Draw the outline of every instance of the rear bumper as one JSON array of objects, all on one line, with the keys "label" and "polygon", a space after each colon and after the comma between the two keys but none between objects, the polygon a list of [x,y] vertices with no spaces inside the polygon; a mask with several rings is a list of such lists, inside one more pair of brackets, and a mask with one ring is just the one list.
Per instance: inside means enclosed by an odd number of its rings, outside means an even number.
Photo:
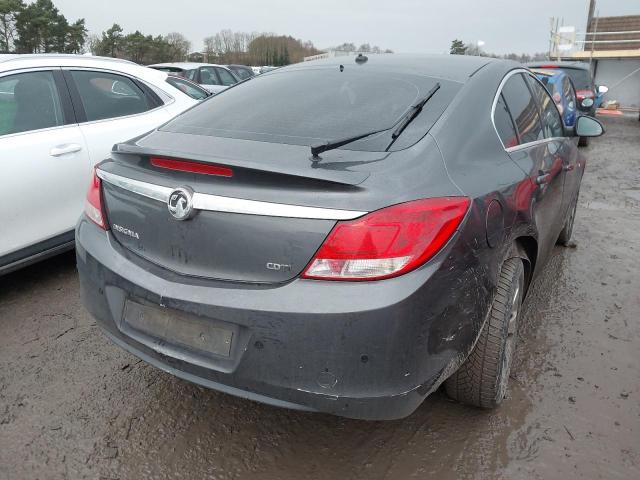
[{"label": "rear bumper", "polygon": [[[187,279],[141,261],[123,249],[111,235],[82,218],[76,229],[77,258],[82,299],[86,307],[114,342],[147,362],[183,379],[234,395],[277,406],[366,419],[395,419],[409,415],[464,359],[474,343],[487,311],[490,287],[479,283],[468,263],[473,261],[473,255],[455,262],[451,253],[458,241],[452,243],[424,267],[398,278],[377,282],[327,282],[298,279],[285,284],[265,286]],[[171,312],[192,315],[235,329],[230,356],[196,361],[189,349],[146,342],[124,332],[121,320],[127,300],[165,309]],[[459,288],[472,283],[473,289]]]}]

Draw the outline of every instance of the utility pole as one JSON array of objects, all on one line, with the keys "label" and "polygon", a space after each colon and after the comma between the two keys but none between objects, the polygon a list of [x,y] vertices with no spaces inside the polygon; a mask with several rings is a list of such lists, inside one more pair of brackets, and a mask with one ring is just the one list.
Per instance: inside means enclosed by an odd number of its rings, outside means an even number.
[{"label": "utility pole", "polygon": [[550,17],[550,33],[549,40],[548,59],[552,61],[552,55],[554,43],[555,33],[554,31],[555,19],[554,17]]},{"label": "utility pole", "polygon": [[587,22],[585,31],[588,33],[593,19],[596,5],[596,0],[589,0],[589,6]]}]

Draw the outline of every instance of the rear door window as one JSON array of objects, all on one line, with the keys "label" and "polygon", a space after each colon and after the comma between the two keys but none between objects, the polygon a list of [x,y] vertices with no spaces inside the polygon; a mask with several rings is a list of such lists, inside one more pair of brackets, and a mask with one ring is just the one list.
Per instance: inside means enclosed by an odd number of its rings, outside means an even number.
[{"label": "rear door window", "polygon": [[197,100],[201,100],[209,96],[208,92],[201,87],[188,81],[184,79],[173,76],[168,76],[166,82],[173,86],[187,95],[192,98]]},{"label": "rear door window", "polygon": [[215,67],[200,67],[200,84],[205,85],[221,85],[220,81],[218,78]]},{"label": "rear door window", "polygon": [[0,78],[0,136],[5,135],[60,126],[64,124],[64,117],[60,99],[52,71],[37,71],[6,76]]},{"label": "rear door window", "polygon": [[503,144],[504,148],[509,148],[518,145],[518,139],[516,129],[506,103],[502,94],[500,94],[497,101],[494,113],[494,123],[497,131]]},{"label": "rear door window", "polygon": [[237,83],[237,81],[233,74],[227,70],[223,68],[216,68],[216,70],[218,74],[221,81],[222,85],[227,86],[233,85],[233,84]]},{"label": "rear door window", "polygon": [[520,144],[524,144],[540,140],[544,138],[539,112],[537,104],[528,87],[522,74],[518,73],[508,78],[502,90],[502,94],[517,128]]},{"label": "rear door window", "polygon": [[120,75],[105,72],[93,71],[74,71],[70,72],[78,90],[79,95],[86,114],[86,121],[93,121],[121,117],[145,112],[155,107],[142,89],[130,78]]},{"label": "rear door window", "polygon": [[546,138],[560,137],[564,136],[564,132],[562,119],[556,106],[548,91],[533,77],[530,75],[529,82],[536,98],[540,106],[542,117],[542,121],[544,136]]}]

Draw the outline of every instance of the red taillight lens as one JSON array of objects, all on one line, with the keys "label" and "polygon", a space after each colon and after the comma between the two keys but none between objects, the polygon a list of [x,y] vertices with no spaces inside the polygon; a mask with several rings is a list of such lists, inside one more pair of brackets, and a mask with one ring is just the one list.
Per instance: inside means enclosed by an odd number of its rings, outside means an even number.
[{"label": "red taillight lens", "polygon": [[215,165],[206,164],[195,162],[180,160],[152,157],[149,162],[154,166],[179,171],[227,177],[233,177],[233,171],[231,168]]},{"label": "red taillight lens", "polygon": [[97,175],[95,169],[94,169],[90,185],[86,195],[85,208],[85,213],[89,219],[101,228],[106,230],[107,228],[102,206],[101,189],[101,180]]},{"label": "red taillight lens", "polygon": [[376,280],[398,276],[416,268],[434,256],[446,243],[458,228],[470,205],[470,200],[466,197],[443,197],[413,201],[396,205],[373,212],[355,220],[338,222],[302,275],[304,278],[332,280]]}]

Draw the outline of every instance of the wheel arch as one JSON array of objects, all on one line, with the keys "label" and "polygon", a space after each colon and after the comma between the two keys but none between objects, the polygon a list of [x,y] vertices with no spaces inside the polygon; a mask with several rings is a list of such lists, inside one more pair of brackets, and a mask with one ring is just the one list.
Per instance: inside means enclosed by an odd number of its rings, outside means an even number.
[{"label": "wheel arch", "polygon": [[522,236],[515,239],[513,243],[513,256],[521,258],[523,262],[525,271],[525,293],[527,292],[533,278],[538,254],[538,242],[533,236]]}]

